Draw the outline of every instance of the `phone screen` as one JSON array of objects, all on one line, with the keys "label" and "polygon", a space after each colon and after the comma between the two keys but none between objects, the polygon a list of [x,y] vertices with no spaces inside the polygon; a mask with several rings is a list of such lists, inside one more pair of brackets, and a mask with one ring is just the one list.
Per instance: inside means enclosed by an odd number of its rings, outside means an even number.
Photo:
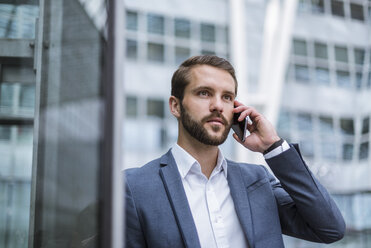
[{"label": "phone screen", "polygon": [[240,115],[240,113],[235,113],[233,117],[233,121],[232,128],[242,142],[244,142],[246,137],[247,117],[243,120],[242,121],[238,121],[238,119]]}]

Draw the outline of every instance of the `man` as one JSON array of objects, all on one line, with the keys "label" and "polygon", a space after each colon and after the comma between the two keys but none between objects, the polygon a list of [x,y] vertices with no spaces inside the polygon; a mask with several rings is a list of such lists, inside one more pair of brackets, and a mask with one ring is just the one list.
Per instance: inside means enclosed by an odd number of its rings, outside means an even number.
[{"label": "man", "polygon": [[[140,168],[126,170],[126,248],[140,247],[177,248],[183,247],[194,248],[200,247],[207,248],[220,247],[241,248],[245,247],[264,248],[277,248],[284,247],[282,233],[315,242],[330,243],[340,239],[344,236],[345,224],[337,207],[324,187],[315,179],[304,162],[296,145],[289,145],[278,136],[274,128],[264,116],[254,109],[235,100],[237,92],[237,82],[234,70],[228,61],[215,56],[195,56],[185,61],[173,75],[171,94],[169,101],[170,112],[178,119],[178,141],[163,157],[152,161]],[[224,142],[228,135],[234,113],[240,113],[239,121],[249,116],[253,122],[247,128],[251,134],[242,142],[234,133],[234,138],[249,150],[263,153],[267,163],[280,182],[275,179],[263,166],[233,162],[225,159],[217,146]]]}]

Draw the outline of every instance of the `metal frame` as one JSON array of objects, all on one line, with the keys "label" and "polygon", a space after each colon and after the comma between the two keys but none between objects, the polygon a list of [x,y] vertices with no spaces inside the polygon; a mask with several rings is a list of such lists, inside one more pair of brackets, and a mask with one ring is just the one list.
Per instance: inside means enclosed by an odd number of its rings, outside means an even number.
[{"label": "metal frame", "polygon": [[104,112],[104,135],[103,154],[101,164],[105,164],[102,167],[100,191],[101,198],[103,202],[101,215],[101,234],[100,247],[123,247],[123,225],[124,221],[123,210],[123,201],[122,164],[121,160],[122,156],[121,142],[122,132],[123,110],[123,77],[122,73],[124,56],[123,57],[124,35],[122,25],[124,22],[124,16],[125,10],[123,0],[108,0],[108,8],[107,23],[108,23],[106,59],[104,75],[104,97],[105,101]]}]

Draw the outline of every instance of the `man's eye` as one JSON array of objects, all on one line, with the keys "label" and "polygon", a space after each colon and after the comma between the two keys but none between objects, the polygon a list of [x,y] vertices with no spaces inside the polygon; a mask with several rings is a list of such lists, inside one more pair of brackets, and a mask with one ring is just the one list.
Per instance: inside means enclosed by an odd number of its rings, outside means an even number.
[{"label": "man's eye", "polygon": [[229,101],[233,100],[232,99],[232,97],[228,95],[227,95],[223,97],[225,98],[224,99],[228,100]]},{"label": "man's eye", "polygon": [[200,90],[199,95],[203,96],[207,96],[210,94],[206,91],[201,91]]}]

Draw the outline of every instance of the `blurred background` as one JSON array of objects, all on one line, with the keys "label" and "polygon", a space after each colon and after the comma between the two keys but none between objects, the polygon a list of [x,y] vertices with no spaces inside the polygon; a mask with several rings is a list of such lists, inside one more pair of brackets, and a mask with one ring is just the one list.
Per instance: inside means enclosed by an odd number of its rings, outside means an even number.
[{"label": "blurred background", "polygon": [[[120,168],[138,167],[166,152],[177,140],[177,122],[168,109],[171,76],[181,62],[193,55],[214,54],[228,59],[236,67],[239,84],[238,99],[246,104],[254,106],[268,117],[277,128],[280,136],[290,142],[299,143],[303,156],[314,174],[330,191],[342,212],[347,224],[347,233],[342,241],[326,246],[285,237],[285,246],[290,248],[313,247],[362,248],[371,247],[371,149],[370,145],[371,89],[371,0],[179,0],[125,0],[122,21],[116,22],[117,38],[122,41],[123,49],[115,49],[115,56],[125,59],[117,71],[123,76],[115,107],[122,105],[119,137],[122,141]],[[20,0],[14,1],[0,0],[0,247],[106,247],[93,242],[99,230],[102,194],[102,184],[99,175],[107,168],[101,154],[106,136],[102,130],[108,117],[104,111],[107,101],[103,71],[107,58],[107,1],[66,0],[62,1]],[[260,154],[248,153],[229,137],[222,147],[224,154],[232,160],[265,164]]]}]

